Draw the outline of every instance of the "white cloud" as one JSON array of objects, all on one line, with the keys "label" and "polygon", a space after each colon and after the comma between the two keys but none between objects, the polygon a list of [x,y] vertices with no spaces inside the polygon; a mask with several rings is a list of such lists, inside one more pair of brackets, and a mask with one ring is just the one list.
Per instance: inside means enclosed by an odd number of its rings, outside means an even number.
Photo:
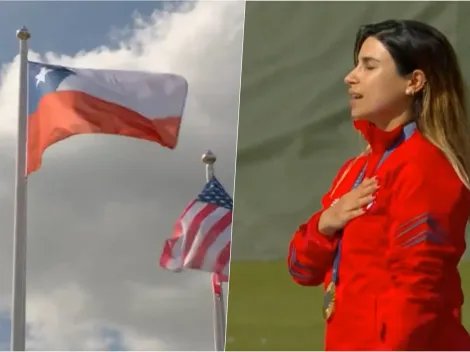
[{"label": "white cloud", "polygon": [[[166,150],[152,143],[111,136],[77,136],[53,146],[45,152],[42,169],[30,177],[28,193],[28,290],[27,319],[31,326],[32,338],[28,346],[33,349],[104,349],[106,341],[98,331],[105,326],[119,330],[127,348],[136,350],[171,349],[209,350],[213,348],[212,301],[209,275],[194,271],[176,275],[162,270],[157,264],[164,239],[171,235],[174,221],[186,205],[202,188],[204,181],[204,168],[200,161],[201,154],[210,147],[217,155],[216,174],[230,193],[233,186],[244,11],[244,2],[199,2],[191,11],[164,15],[156,13],[149,20],[137,19],[132,30],[123,30],[119,49],[113,50],[104,46],[89,52],[81,52],[71,57],[49,52],[42,57],[35,53],[30,53],[30,59],[80,67],[137,69],[175,72],[183,75],[189,80],[190,90],[179,145],[175,151]],[[18,90],[18,62],[16,58],[11,64],[4,66],[1,73],[0,100],[0,219],[2,225],[0,255],[0,308],[10,305],[13,214],[14,164]]]}]

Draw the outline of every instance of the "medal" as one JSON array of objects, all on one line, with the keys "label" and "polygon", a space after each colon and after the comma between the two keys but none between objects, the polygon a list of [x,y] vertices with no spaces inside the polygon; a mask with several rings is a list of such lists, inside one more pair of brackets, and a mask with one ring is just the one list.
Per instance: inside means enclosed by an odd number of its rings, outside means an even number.
[{"label": "medal", "polygon": [[334,312],[336,295],[336,286],[335,284],[332,280],[327,287],[327,288],[324,295],[323,306],[323,316],[325,320],[329,320]]}]

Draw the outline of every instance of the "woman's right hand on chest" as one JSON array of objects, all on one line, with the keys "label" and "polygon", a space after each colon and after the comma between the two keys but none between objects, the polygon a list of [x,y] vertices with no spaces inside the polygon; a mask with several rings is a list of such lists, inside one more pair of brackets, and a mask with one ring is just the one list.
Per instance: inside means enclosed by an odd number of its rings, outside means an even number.
[{"label": "woman's right hand on chest", "polygon": [[370,178],[364,180],[358,187],[352,190],[333,202],[331,206],[323,212],[319,220],[318,227],[319,231],[326,236],[332,236],[339,231],[351,220],[365,213],[365,207],[375,199],[374,194],[377,190],[379,186],[376,178]]}]

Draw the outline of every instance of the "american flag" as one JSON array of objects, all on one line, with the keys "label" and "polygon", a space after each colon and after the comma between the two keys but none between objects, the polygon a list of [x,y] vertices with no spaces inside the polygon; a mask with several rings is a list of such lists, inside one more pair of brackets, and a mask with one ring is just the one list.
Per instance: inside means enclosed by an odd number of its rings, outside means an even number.
[{"label": "american flag", "polygon": [[201,192],[185,209],[176,222],[172,238],[166,240],[164,246],[160,260],[160,266],[165,269],[177,272],[187,269],[195,269],[217,274],[219,281],[228,281],[230,254],[232,214],[233,201],[216,177],[212,177]]}]

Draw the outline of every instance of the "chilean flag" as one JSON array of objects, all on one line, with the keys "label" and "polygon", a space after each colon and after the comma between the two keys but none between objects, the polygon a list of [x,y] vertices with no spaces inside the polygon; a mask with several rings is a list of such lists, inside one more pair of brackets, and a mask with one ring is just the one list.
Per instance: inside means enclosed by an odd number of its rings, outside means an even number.
[{"label": "chilean flag", "polygon": [[49,146],[74,135],[96,133],[121,135],[155,142],[173,150],[177,144],[184,107],[188,92],[188,83],[183,77],[173,74],[151,73],[135,71],[72,68],[28,61],[28,130],[27,175],[38,170],[41,166],[42,155]]}]

